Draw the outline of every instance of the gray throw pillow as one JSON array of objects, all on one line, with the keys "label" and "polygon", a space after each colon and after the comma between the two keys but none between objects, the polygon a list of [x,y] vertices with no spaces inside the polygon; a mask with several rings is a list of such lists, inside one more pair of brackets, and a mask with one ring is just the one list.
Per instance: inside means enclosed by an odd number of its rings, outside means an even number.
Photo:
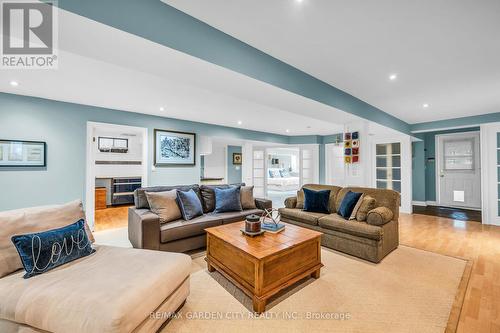
[{"label": "gray throw pillow", "polygon": [[256,207],[254,198],[253,193],[254,186],[242,186],[240,189],[240,197],[242,209],[255,209],[258,207]]},{"label": "gray throw pillow", "polygon": [[177,202],[177,190],[173,188],[173,190],[161,192],[145,192],[151,211],[156,214],[160,217],[160,223],[165,223],[180,219],[182,215]]},{"label": "gray throw pillow", "polygon": [[198,216],[203,215],[203,209],[199,198],[195,192],[192,189],[186,192],[181,191],[177,191],[177,199],[179,206],[182,215],[185,220],[190,220]]}]

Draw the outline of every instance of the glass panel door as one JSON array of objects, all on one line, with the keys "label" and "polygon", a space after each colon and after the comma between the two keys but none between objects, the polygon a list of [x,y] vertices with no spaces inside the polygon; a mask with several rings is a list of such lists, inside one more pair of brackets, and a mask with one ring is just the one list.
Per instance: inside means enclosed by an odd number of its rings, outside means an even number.
[{"label": "glass panel door", "polygon": [[265,171],[264,150],[253,150],[253,173],[254,197],[265,197]]},{"label": "glass panel door", "polygon": [[399,143],[390,143],[376,144],[376,187],[383,189],[391,189],[401,193],[401,144]]}]

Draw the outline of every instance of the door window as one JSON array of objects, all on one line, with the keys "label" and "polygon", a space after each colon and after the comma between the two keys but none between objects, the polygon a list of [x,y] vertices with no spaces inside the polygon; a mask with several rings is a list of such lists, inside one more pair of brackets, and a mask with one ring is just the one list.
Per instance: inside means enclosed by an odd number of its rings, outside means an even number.
[{"label": "door window", "polygon": [[444,169],[449,171],[452,170],[474,170],[474,138],[459,140],[443,140],[444,150]]}]

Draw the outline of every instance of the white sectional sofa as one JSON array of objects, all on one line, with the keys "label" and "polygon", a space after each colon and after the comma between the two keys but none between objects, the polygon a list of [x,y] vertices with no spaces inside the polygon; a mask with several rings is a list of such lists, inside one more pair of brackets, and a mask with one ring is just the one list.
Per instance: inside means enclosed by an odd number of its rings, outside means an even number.
[{"label": "white sectional sofa", "polygon": [[56,228],[62,225],[74,223],[74,218],[84,214],[80,202],[75,202],[64,205],[41,207],[4,212],[0,212],[0,315],[0,332],[70,332],[74,333],[107,332],[154,332],[160,329],[168,319],[168,314],[177,311],[184,303],[189,293],[189,279],[191,258],[185,254],[94,245],[95,253],[31,278],[23,279],[24,270],[19,268],[20,261],[16,262],[10,237],[15,234],[37,232]]}]

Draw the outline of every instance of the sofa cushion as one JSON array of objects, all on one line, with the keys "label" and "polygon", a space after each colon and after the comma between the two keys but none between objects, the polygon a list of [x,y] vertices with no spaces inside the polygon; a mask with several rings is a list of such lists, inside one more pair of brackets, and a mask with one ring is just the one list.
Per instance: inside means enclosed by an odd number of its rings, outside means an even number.
[{"label": "sofa cushion", "polygon": [[200,188],[201,197],[204,199],[202,200],[203,206],[203,212],[206,213],[213,212],[215,209],[215,188],[224,189],[230,188],[232,186],[236,186],[240,187],[246,185],[243,183],[237,183],[239,184],[226,185],[228,184],[214,185],[202,185]]},{"label": "sofa cushion", "polygon": [[366,221],[368,212],[376,207],[376,200],[372,197],[370,195],[364,194],[363,195],[360,206],[356,214],[356,220],[361,221]]},{"label": "sofa cushion", "polygon": [[23,277],[28,278],[41,274],[70,262],[90,255],[95,252],[84,228],[85,221],[82,219],[75,223],[59,228],[41,232],[13,236],[12,240],[19,254],[26,273]]},{"label": "sofa cushion", "polygon": [[160,220],[160,223],[165,223],[180,219],[182,215],[177,202],[177,189],[172,189],[174,190],[159,192],[145,192],[151,211],[159,216]]},{"label": "sofa cushion", "polygon": [[323,228],[341,232],[349,234],[355,236],[362,237],[375,240],[379,240],[382,238],[383,230],[381,227],[370,225],[365,222],[360,222],[353,220],[350,221],[345,219],[341,216],[337,214],[330,214],[329,216],[323,217],[319,219],[319,226]]},{"label": "sofa cushion", "polygon": [[391,210],[386,207],[378,207],[368,212],[367,220],[367,224],[380,226],[385,224],[391,221],[393,217],[393,214]]},{"label": "sofa cushion", "polygon": [[215,188],[216,207],[214,212],[217,213],[235,211],[242,211],[241,201],[240,194],[240,187],[232,186],[226,189]]},{"label": "sofa cushion", "polygon": [[286,208],[278,208],[282,218],[294,220],[311,225],[318,225],[318,219],[324,217],[329,215],[324,213],[311,212],[307,212],[300,209]]},{"label": "sofa cushion", "polygon": [[258,215],[262,215],[263,211],[259,209],[247,209],[249,210],[245,210],[237,212],[214,213],[213,216],[215,216],[222,220],[223,224],[226,224],[245,220],[246,216],[254,214]]},{"label": "sofa cushion", "polygon": [[360,199],[362,195],[362,193],[353,192],[349,191],[345,195],[338,209],[338,214],[342,216],[343,218],[348,219],[349,219],[357,203]]},{"label": "sofa cushion", "polygon": [[330,190],[321,190],[317,191],[305,188],[303,189],[304,195],[304,206],[303,210],[308,212],[329,213],[329,204]]},{"label": "sofa cushion", "polygon": [[192,189],[197,194],[202,202],[202,198],[200,193],[200,189],[199,185],[195,184],[193,185],[187,185],[165,186],[158,186],[139,188],[134,191],[134,201],[136,208],[140,209],[141,208],[150,209],[150,207],[146,197],[145,192],[160,192],[169,191],[175,189],[186,192]]},{"label": "sofa cushion", "polygon": [[255,202],[255,200],[253,194],[254,186],[241,186],[240,191],[240,199],[242,207],[242,209],[255,209],[257,208]]},{"label": "sofa cushion", "polygon": [[347,192],[350,191],[363,193],[370,196],[376,200],[375,207],[387,207],[393,212],[394,220],[398,220],[399,215],[400,195],[398,192],[392,190],[386,189],[380,189],[357,187],[348,187],[341,189],[337,195],[336,202],[338,208],[342,200]]},{"label": "sofa cushion", "polygon": [[[305,184],[302,188],[305,188],[318,191],[321,190],[330,190],[329,207],[329,213],[333,213],[337,212],[338,207],[336,207],[336,199],[337,193],[343,188],[336,186],[327,185],[313,184]],[[302,189],[297,192],[297,202],[295,208],[302,209],[304,208],[304,192]]]},{"label": "sofa cushion", "polygon": [[203,210],[201,202],[199,198],[192,189],[186,192],[182,191],[177,191],[177,200],[182,216],[185,220],[190,220],[199,216],[203,215]]},{"label": "sofa cushion", "polygon": [[164,224],[160,226],[160,234],[161,242],[165,243],[177,240],[195,236],[201,235],[205,233],[204,229],[207,228],[220,225],[222,224],[222,219],[216,214],[206,214],[201,216],[194,218],[190,220],[179,220]]},{"label": "sofa cushion", "polygon": [[93,332],[105,332],[109,333],[132,332],[145,320],[190,276],[191,260],[189,256],[182,254],[102,246],[96,246],[96,254],[70,263],[28,280],[22,279],[22,271],[0,279],[0,318],[13,321],[49,332],[70,332],[74,333]]},{"label": "sofa cushion", "polygon": [[[23,268],[20,258],[16,249],[11,241],[11,237],[15,235],[39,232],[62,227],[76,222],[81,219],[86,219],[80,199],[71,202],[61,205],[44,206],[0,212],[0,278],[15,271]],[[85,225],[88,237],[91,241],[95,240],[86,223]]]}]

